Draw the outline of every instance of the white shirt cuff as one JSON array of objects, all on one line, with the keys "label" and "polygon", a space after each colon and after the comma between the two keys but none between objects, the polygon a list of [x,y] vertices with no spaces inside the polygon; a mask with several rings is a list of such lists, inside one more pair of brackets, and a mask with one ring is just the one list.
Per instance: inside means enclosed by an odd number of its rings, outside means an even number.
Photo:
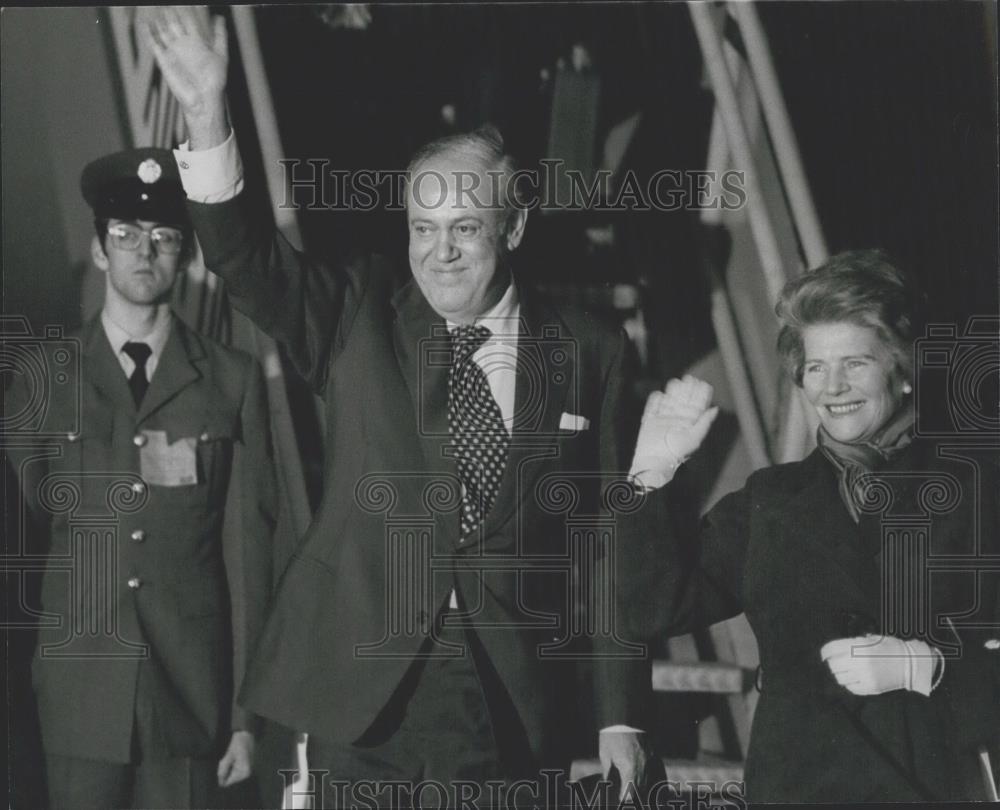
[{"label": "white shirt cuff", "polygon": [[244,183],[242,162],[232,129],[226,140],[217,146],[205,150],[191,151],[187,140],[173,151],[177,163],[182,185],[189,200],[201,203],[218,203],[234,198],[242,191]]},{"label": "white shirt cuff", "polygon": [[638,729],[624,724],[618,724],[600,729],[601,734],[606,732],[611,733],[617,732],[618,733],[624,732],[645,733],[642,729]]}]

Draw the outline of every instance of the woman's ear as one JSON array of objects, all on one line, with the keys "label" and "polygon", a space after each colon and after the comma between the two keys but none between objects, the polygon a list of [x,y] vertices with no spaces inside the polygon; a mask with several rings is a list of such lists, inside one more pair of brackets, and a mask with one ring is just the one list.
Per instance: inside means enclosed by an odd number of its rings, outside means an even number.
[{"label": "woman's ear", "polygon": [[91,257],[94,264],[99,270],[106,272],[109,268],[109,260],[98,236],[96,234],[92,237],[91,248]]}]

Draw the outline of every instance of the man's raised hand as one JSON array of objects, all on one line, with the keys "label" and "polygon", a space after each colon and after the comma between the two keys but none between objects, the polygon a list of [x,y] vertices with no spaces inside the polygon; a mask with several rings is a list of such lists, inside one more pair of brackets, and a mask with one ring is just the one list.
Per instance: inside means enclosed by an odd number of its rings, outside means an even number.
[{"label": "man's raised hand", "polygon": [[137,9],[135,23],[138,32],[151,49],[169,87],[179,102],[188,130],[191,148],[195,150],[208,149],[221,143],[228,137],[229,129],[225,100],[225,91],[228,63],[228,43],[224,18],[217,16],[213,19],[206,6],[157,7],[149,6]]}]

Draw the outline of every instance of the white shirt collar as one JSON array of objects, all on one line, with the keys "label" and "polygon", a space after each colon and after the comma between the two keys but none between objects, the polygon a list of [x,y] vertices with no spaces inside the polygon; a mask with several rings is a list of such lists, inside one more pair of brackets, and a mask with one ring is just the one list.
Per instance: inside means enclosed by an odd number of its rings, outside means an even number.
[{"label": "white shirt collar", "polygon": [[101,322],[108,340],[116,356],[128,374],[135,364],[130,359],[122,350],[125,342],[134,341],[146,343],[151,348],[151,354],[146,366],[150,380],[171,332],[172,314],[168,308],[162,307],[158,312],[152,330],[144,336],[136,336],[131,334],[124,328],[111,319],[106,310],[101,311]]},{"label": "white shirt collar", "polygon": [[[509,336],[516,337],[519,333],[519,300],[516,285],[511,281],[500,300],[490,309],[475,319],[475,324],[487,327],[494,336]],[[453,331],[460,325],[447,319],[446,324],[449,331]]]}]

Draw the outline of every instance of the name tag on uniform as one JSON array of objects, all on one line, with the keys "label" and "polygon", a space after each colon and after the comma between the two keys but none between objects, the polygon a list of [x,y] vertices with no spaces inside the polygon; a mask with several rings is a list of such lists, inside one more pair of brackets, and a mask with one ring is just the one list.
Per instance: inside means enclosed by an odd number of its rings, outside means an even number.
[{"label": "name tag on uniform", "polygon": [[562,430],[581,431],[589,429],[590,421],[582,415],[572,414],[564,411],[561,415],[559,428]]},{"label": "name tag on uniform", "polygon": [[166,431],[144,430],[145,442],[140,449],[140,469],[142,478],[150,485],[173,487],[197,484],[197,460],[196,451],[197,439],[193,437],[183,437],[172,443],[168,443]]}]

